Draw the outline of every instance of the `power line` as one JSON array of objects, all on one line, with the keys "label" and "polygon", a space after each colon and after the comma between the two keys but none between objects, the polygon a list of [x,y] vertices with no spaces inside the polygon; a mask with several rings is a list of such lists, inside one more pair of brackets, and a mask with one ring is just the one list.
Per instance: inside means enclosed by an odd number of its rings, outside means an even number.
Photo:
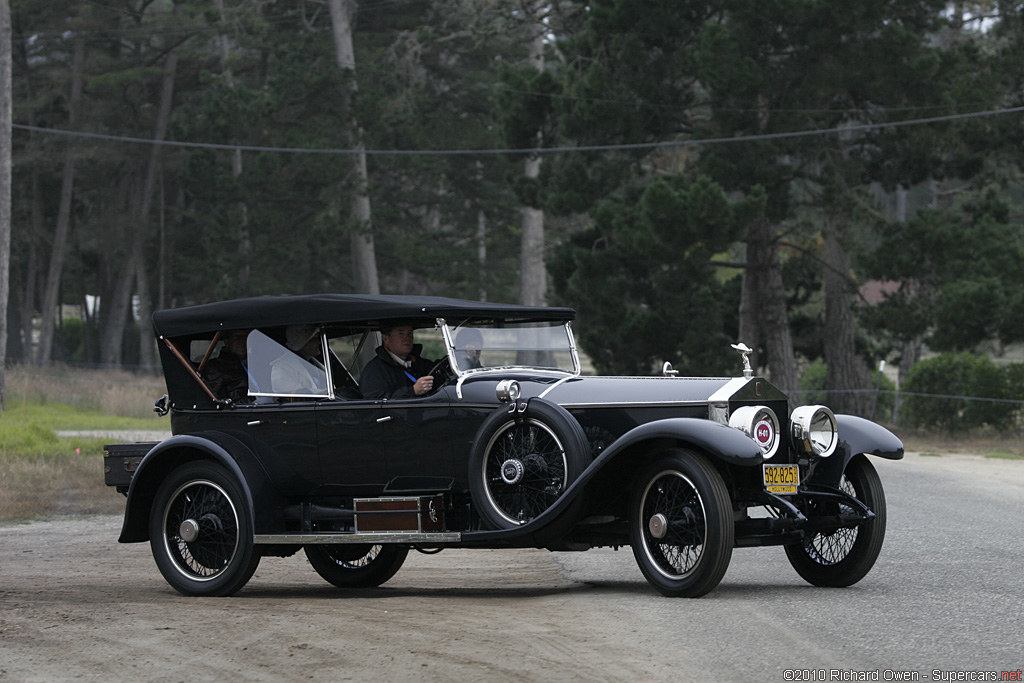
[{"label": "power line", "polygon": [[15,124],[11,128],[46,134],[119,142],[199,149],[258,152],[334,155],[349,155],[361,153],[372,156],[443,156],[508,154],[515,155],[530,155],[648,149],[668,147],[693,147],[742,142],[751,142],[869,131],[1017,113],[1024,111],[1024,106],[985,111],[882,123],[853,125],[777,133],[671,141],[522,149],[432,149],[428,150],[384,149],[361,150],[353,149],[320,149],[258,146],[159,140],[74,131]]}]

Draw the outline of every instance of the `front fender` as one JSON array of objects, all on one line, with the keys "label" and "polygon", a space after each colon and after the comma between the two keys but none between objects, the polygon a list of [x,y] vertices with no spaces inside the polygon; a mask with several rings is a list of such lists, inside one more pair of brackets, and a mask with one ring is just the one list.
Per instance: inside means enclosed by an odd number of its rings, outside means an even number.
[{"label": "front fender", "polygon": [[731,465],[748,466],[760,465],[763,461],[762,451],[753,440],[740,431],[721,423],[699,418],[668,418],[639,425],[614,441],[593,464],[613,458],[618,453],[628,449],[639,442],[666,439],[682,440]]},{"label": "front fender", "polygon": [[838,427],[838,435],[841,445],[845,443],[849,451],[849,457],[860,454],[869,454],[888,459],[895,460],[902,459],[904,454],[904,446],[901,440],[890,431],[874,422],[857,416],[842,414],[836,416]]},{"label": "front fender", "polygon": [[[631,430],[613,442],[611,446],[602,452],[566,490],[552,506],[524,525],[510,529],[467,532],[462,536],[467,545],[479,542],[505,541],[513,543],[518,539],[540,533],[565,510],[593,478],[617,458],[639,443],[669,440],[682,441],[699,448],[711,456],[733,465],[756,466],[763,462],[762,452],[755,442],[740,431],[723,424],[699,418],[669,418],[643,424]],[[540,540],[537,545],[545,545]]]},{"label": "front fender", "polygon": [[844,471],[852,458],[861,454],[868,454],[891,460],[903,459],[904,449],[902,441],[886,428],[867,419],[845,414],[836,414],[839,444],[835,453],[830,457],[815,464],[811,479],[811,483],[838,486]]},{"label": "front fender", "polygon": [[[142,459],[129,487],[123,524],[119,539],[121,543],[143,542],[149,540],[149,519],[154,499],[161,483],[174,469],[187,462],[198,460],[212,460],[226,468],[236,479],[245,496],[246,512],[250,520],[250,528],[258,530],[278,527],[274,520],[263,519],[262,515],[279,513],[281,506],[261,499],[276,496],[268,475],[253,454],[243,443],[223,433],[206,433],[202,434],[174,436],[158,444]],[[254,490],[261,500],[254,501]],[[260,519],[256,518],[256,510],[261,512]]]}]

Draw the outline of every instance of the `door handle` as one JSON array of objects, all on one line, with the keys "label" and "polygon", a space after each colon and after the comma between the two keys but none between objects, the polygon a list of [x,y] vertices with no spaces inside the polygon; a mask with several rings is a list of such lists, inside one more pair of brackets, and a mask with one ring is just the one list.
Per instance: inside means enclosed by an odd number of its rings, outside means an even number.
[{"label": "door handle", "polygon": [[383,423],[391,420],[393,416],[385,416],[380,418],[379,418],[375,421],[378,423]]}]

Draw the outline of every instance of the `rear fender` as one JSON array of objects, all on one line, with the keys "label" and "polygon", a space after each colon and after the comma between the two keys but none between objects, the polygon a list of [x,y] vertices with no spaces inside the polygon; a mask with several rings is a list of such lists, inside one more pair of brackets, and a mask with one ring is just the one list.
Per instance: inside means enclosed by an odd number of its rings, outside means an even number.
[{"label": "rear fender", "polygon": [[123,525],[119,539],[121,543],[143,542],[149,540],[149,519],[154,499],[161,483],[173,470],[185,463],[200,460],[211,460],[223,466],[235,477],[245,496],[246,510],[255,533],[266,533],[278,530],[283,526],[280,517],[282,504],[266,472],[248,448],[238,440],[223,433],[206,433],[202,434],[174,436],[158,444],[144,457],[132,479],[128,494]]}]

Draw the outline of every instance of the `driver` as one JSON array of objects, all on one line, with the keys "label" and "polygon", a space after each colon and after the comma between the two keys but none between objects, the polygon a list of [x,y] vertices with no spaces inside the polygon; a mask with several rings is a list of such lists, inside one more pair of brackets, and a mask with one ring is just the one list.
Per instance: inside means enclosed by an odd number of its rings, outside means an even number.
[{"label": "driver", "polygon": [[383,344],[376,349],[376,356],[366,366],[360,378],[360,388],[364,398],[370,399],[387,398],[408,398],[425,395],[433,389],[434,378],[428,373],[435,363],[419,356],[422,346],[414,343],[413,328],[408,321],[394,321],[381,327]]}]

